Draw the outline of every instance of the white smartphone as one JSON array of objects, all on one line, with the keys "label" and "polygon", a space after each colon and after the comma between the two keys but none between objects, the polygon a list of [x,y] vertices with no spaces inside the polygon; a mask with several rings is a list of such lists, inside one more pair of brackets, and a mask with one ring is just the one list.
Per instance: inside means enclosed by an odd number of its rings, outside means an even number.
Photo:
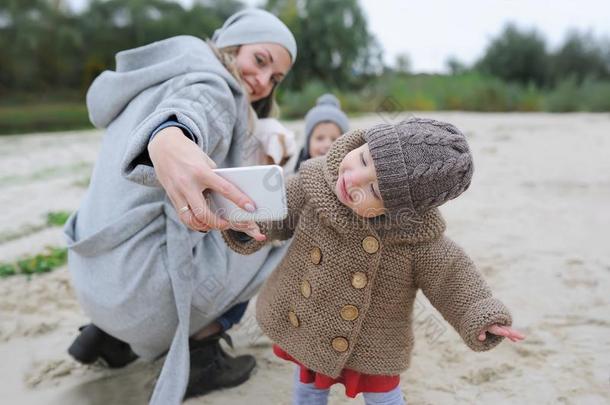
[{"label": "white smartphone", "polygon": [[271,221],[284,219],[287,215],[287,207],[285,185],[282,167],[275,165],[263,165],[232,168],[215,169],[214,172],[234,185],[253,200],[257,209],[254,213],[247,212],[223,196],[213,191],[209,194],[210,207],[213,213],[231,222],[246,221]]}]

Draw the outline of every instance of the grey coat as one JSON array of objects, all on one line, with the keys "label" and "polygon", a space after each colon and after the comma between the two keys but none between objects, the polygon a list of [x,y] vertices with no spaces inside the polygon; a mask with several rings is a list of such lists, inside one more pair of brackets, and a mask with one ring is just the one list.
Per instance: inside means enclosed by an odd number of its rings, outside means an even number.
[{"label": "grey coat", "polygon": [[233,305],[251,298],[282,257],[286,249],[266,250],[254,258],[247,259],[229,250],[218,232],[202,233],[191,231],[182,224],[156,178],[147,153],[147,145],[151,132],[173,115],[191,130],[199,146],[221,167],[240,166],[247,135],[247,100],[238,83],[217,59],[207,44],[196,37],[179,36],[116,54],[116,71],[104,71],[92,84],[86,96],[91,122],[97,127],[106,129],[99,156],[94,168],[89,188],[77,212],[72,215],[64,229],[69,249],[69,269],[80,304],[94,324],[114,336],[129,343],[137,354],[146,359],[153,359],[169,351],[151,402],[157,404],[180,403],[187,383],[189,362],[187,337],[215,319]]}]

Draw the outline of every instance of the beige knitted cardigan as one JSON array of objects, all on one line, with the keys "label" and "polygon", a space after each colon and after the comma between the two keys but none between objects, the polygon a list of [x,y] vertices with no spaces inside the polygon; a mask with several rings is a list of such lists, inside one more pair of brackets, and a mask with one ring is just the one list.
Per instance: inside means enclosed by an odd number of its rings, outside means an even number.
[{"label": "beige knitted cardigan", "polygon": [[[376,375],[397,375],[408,367],[413,344],[412,315],[416,292],[420,287],[434,306],[461,336],[468,346],[475,351],[487,350],[497,345],[503,338],[489,334],[483,343],[476,338],[480,330],[494,323],[511,325],[511,315],[504,305],[495,298],[472,262],[459,246],[443,235],[445,224],[438,210],[434,209],[423,215],[423,221],[401,229],[386,222],[383,216],[372,220],[363,219],[340,203],[333,192],[340,161],[346,153],[363,143],[362,132],[354,131],[338,139],[325,159],[317,158],[304,163],[299,174],[287,181],[289,216],[283,221],[262,227],[269,240],[294,238],[284,259],[263,286],[257,301],[256,316],[262,329],[275,343],[308,368],[335,378],[345,368]],[[244,239],[242,234],[227,230],[223,235],[230,247],[240,253],[249,255],[265,243]]]}]

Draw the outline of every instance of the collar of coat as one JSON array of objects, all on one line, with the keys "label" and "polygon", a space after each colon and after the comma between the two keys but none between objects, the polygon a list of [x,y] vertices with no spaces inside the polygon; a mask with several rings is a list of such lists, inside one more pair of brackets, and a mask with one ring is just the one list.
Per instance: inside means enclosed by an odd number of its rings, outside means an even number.
[{"label": "collar of coat", "polygon": [[445,223],[437,208],[430,210],[423,215],[419,221],[412,221],[407,224],[392,223],[389,218],[383,215],[369,219],[361,217],[340,202],[334,192],[334,188],[338,177],[338,171],[340,163],[346,154],[364,143],[363,130],[354,130],[340,137],[333,145],[325,157],[314,158],[304,163],[300,171],[301,182],[304,190],[318,217],[325,224],[333,228],[340,233],[346,233],[361,230],[378,234],[387,243],[420,243],[438,238],[445,231]]}]

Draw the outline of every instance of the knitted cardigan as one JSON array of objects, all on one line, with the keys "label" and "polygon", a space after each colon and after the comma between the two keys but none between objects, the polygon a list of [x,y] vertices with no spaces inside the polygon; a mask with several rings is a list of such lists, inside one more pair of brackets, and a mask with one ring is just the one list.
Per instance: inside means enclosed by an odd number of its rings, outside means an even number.
[{"label": "knitted cardigan", "polygon": [[[343,368],[349,368],[366,374],[383,375],[397,375],[408,367],[414,342],[412,323],[413,308],[417,290],[421,288],[432,304],[461,336],[468,346],[477,352],[494,348],[503,338],[489,333],[483,343],[476,338],[484,327],[495,324],[511,325],[511,315],[505,306],[495,298],[470,259],[458,245],[444,235],[445,222],[436,208],[425,213],[421,222],[405,227],[394,226],[382,216],[365,220],[340,203],[333,191],[338,174],[339,163],[348,152],[364,142],[361,131],[354,131],[338,139],[327,155],[304,163],[299,173],[287,181],[288,216],[285,220],[260,225],[268,240],[294,238],[285,257],[263,286],[257,301],[256,316],[263,331],[277,344],[307,368],[337,378]],[[234,231],[225,231],[223,235],[228,245],[240,254],[250,254],[265,245]]]}]

